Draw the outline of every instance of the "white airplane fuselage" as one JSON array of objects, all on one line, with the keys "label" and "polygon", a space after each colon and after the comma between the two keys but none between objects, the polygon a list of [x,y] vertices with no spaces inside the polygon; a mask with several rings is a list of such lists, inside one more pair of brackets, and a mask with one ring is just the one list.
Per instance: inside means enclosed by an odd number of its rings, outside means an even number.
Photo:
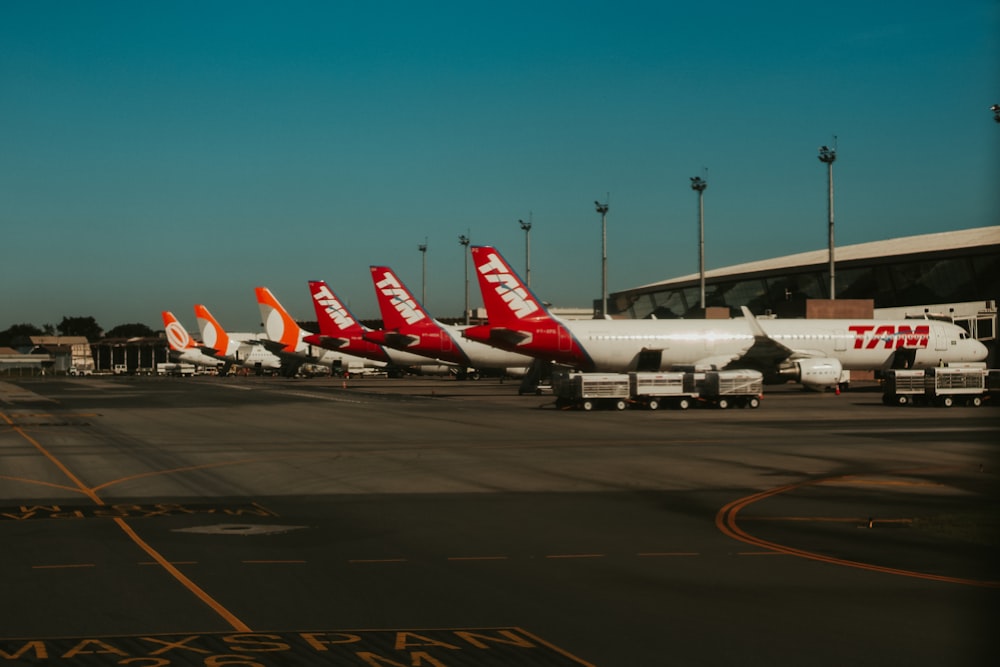
[{"label": "white airplane fuselage", "polygon": [[[746,354],[754,344],[755,338],[747,319],[739,318],[730,320],[582,320],[560,321],[571,339],[553,329],[547,331],[543,328],[532,333],[532,339],[554,338],[550,353],[540,349],[537,355],[573,365],[583,364],[590,370],[622,372],[636,369],[640,354],[660,351],[659,371],[680,365],[715,365],[720,367]],[[888,367],[897,349],[914,350],[911,367],[925,367],[983,362],[987,356],[985,346],[971,338],[957,325],[938,321],[916,320],[889,321],[854,319],[820,320],[763,320],[757,320],[768,337],[794,351],[789,360],[805,358],[831,358],[839,361],[844,370],[874,370]]]}]

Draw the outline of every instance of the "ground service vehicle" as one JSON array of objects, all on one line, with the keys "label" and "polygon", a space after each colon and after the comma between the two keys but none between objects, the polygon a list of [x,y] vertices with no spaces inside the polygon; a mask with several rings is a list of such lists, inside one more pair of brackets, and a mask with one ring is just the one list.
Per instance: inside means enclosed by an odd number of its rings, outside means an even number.
[{"label": "ground service vehicle", "polygon": [[566,372],[553,374],[552,385],[557,407],[576,407],[587,411],[599,407],[612,407],[622,411],[629,403],[656,410],[664,404],[685,410],[693,405],[712,405],[722,409],[732,406],[758,408],[762,394],[763,378],[761,372],[750,370],[691,372],[632,372],[627,374]]},{"label": "ground service vehicle", "polygon": [[552,385],[557,407],[575,407],[588,411],[598,407],[611,407],[618,410],[624,410],[630,399],[630,383],[628,374],[606,373],[588,373],[573,372],[569,373],[554,373],[552,379]]},{"label": "ground service vehicle", "polygon": [[749,370],[730,370],[726,371],[712,371],[701,373],[688,373],[686,379],[695,390],[700,401],[712,404],[721,409],[725,409],[731,406],[758,408],[763,391],[763,375],[759,371]]},{"label": "ground service vehicle", "polygon": [[935,405],[950,407],[957,403],[975,406],[981,405],[986,391],[986,370],[978,368],[946,367],[927,369],[891,370],[886,372],[883,384],[883,402],[887,405]]},{"label": "ground service vehicle", "polygon": [[698,398],[698,393],[694,386],[693,373],[675,372],[634,372],[628,374],[630,385],[630,397],[638,405],[654,410],[665,405],[685,409],[691,406],[692,402]]},{"label": "ground service vehicle", "polygon": [[166,362],[157,364],[156,371],[158,375],[180,376],[189,377],[195,375],[196,369],[195,364],[183,362]]}]

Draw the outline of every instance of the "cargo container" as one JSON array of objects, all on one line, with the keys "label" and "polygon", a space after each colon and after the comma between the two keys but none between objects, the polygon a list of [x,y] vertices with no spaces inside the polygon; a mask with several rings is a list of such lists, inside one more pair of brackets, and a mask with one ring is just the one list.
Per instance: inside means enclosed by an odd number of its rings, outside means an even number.
[{"label": "cargo container", "polygon": [[890,370],[885,373],[883,384],[883,403],[890,405],[936,405],[947,407],[957,404],[980,406],[986,393],[986,378],[989,371],[979,368],[951,367],[939,367],[930,369],[914,370]]}]

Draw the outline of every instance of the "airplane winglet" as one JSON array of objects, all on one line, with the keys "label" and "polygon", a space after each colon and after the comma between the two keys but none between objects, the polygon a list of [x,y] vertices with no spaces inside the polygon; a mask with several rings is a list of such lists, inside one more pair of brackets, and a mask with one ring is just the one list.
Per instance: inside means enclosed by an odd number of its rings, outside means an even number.
[{"label": "airplane winglet", "polygon": [[756,318],[747,306],[741,306],[741,310],[749,325],[755,337],[765,338],[769,338],[766,332],[765,332]]}]

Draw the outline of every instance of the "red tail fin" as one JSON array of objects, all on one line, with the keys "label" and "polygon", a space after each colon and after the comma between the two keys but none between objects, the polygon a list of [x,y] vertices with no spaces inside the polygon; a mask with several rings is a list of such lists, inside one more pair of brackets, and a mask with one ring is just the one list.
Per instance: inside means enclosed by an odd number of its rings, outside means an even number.
[{"label": "red tail fin", "polygon": [[433,324],[431,318],[389,267],[372,266],[370,269],[383,321],[384,329],[391,331],[397,331],[404,328],[411,328],[419,324]]},{"label": "red tail fin", "polygon": [[548,321],[552,317],[540,302],[520,280],[514,271],[495,248],[484,246],[474,246],[471,250],[488,319],[492,327],[516,328],[530,322],[534,323]]},{"label": "red tail fin", "polygon": [[362,336],[363,327],[357,321],[324,281],[308,281],[321,336],[344,337],[350,335]]}]

